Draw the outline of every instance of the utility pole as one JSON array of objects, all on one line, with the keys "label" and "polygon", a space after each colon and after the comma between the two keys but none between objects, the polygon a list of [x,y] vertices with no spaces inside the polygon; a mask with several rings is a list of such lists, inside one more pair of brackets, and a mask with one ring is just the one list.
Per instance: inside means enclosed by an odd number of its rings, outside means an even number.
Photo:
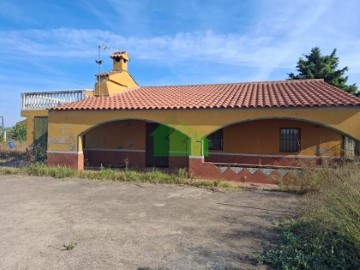
[{"label": "utility pole", "polygon": [[0,116],[1,122],[1,129],[4,130],[4,117],[2,116]]},{"label": "utility pole", "polygon": [[6,142],[6,133],[4,125],[4,117],[2,116],[0,116],[0,121],[1,119],[0,125],[1,123],[0,128],[0,130],[3,134],[3,141]]}]

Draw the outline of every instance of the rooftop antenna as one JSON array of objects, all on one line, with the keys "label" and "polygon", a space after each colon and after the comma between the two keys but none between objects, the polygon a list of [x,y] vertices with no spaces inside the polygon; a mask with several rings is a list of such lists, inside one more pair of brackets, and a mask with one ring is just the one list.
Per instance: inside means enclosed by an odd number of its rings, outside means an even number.
[{"label": "rooftop antenna", "polygon": [[101,50],[102,48],[105,52],[105,50],[109,50],[110,48],[104,44],[100,45],[98,45],[98,59],[96,60],[95,61],[98,66],[98,88],[100,97],[102,95],[101,92],[100,80],[101,66],[103,64],[103,60],[101,58],[101,54],[100,56]]}]

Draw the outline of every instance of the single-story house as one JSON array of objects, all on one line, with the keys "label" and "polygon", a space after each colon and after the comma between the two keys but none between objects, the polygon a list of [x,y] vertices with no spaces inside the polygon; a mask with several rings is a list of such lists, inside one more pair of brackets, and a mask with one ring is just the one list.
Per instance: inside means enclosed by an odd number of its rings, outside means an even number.
[{"label": "single-story house", "polygon": [[103,166],[116,167],[128,166],[139,168],[151,167],[186,168],[195,176],[240,181],[271,182],[279,175],[283,175],[295,168],[344,159],[351,159],[359,154],[360,128],[360,99],[319,79],[229,83],[219,84],[155,86],[139,86],[129,73],[127,67],[129,59],[127,52],[116,52],[111,55],[113,62],[113,71],[97,74],[98,81],[93,90],[74,90],[47,92],[24,93],[22,115],[27,117],[28,136],[27,141],[30,146],[40,140],[47,149],[47,160],[50,165],[68,166],[81,170],[85,167]]}]

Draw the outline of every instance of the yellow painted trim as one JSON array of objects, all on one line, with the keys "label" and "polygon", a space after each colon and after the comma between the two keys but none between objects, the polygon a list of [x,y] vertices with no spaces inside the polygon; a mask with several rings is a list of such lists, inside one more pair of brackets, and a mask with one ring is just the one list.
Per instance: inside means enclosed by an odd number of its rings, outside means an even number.
[{"label": "yellow painted trim", "polygon": [[47,151],[47,153],[63,154],[83,154],[83,152],[81,151]]},{"label": "yellow painted trim", "polygon": [[207,136],[220,129],[222,129],[232,125],[238,124],[251,122],[265,120],[288,120],[304,122],[306,123],[313,124],[328,128],[332,130],[334,130],[342,134],[350,137],[354,139],[357,139],[350,135],[340,130],[326,124],[301,118],[287,117],[260,117],[262,118],[257,118],[247,119],[239,122],[239,121],[228,123],[226,125],[218,127],[218,129],[212,131],[205,135],[206,136]]},{"label": "yellow painted trim", "polygon": [[87,148],[83,150],[86,151],[99,151],[116,152],[139,152],[144,153],[145,151],[145,150],[129,149],[114,149],[98,148]]},{"label": "yellow painted trim", "polygon": [[309,159],[316,158],[327,158],[331,159],[335,157],[331,156],[317,156],[299,155],[287,155],[269,154],[259,154],[241,153],[237,153],[219,152],[215,152],[211,151],[210,153],[209,151],[209,155],[218,155],[233,156],[237,156],[242,155],[240,156],[257,157],[259,156],[264,157],[270,157],[289,158],[311,158]]}]

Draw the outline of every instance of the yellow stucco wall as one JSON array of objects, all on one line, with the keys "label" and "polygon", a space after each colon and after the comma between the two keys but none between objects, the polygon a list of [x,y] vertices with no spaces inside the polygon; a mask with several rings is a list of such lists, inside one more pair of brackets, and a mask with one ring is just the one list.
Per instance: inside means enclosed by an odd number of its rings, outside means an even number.
[{"label": "yellow stucco wall", "polygon": [[310,108],[288,109],[241,109],[185,110],[150,110],[152,111],[138,110],[108,111],[49,111],[49,128],[48,151],[82,152],[82,148],[81,135],[91,128],[99,124],[116,120],[129,119],[138,119],[164,123],[178,130],[192,138],[191,143],[191,154],[199,156],[203,154],[201,138],[221,128],[238,122],[268,118],[277,119],[288,118],[315,122],[324,125],[342,132],[360,141],[360,110],[356,108],[347,107],[349,108]]},{"label": "yellow stucco wall", "polygon": [[145,140],[146,126],[144,121],[138,121],[130,120],[128,121],[119,121],[107,123],[93,129],[86,133],[85,138],[85,149],[122,149],[141,150],[145,150]]},{"label": "yellow stucco wall", "polygon": [[33,144],[34,140],[34,117],[47,117],[48,115],[48,111],[46,110],[23,110],[20,115],[27,118],[26,123],[27,127],[27,131],[26,142],[27,146],[29,146]]},{"label": "yellow stucco wall", "polygon": [[[311,123],[287,120],[258,120],[260,121],[255,121],[236,124],[224,128],[223,133],[223,152],[232,153],[272,154],[282,154],[287,155],[293,153],[284,153],[280,152],[280,128],[300,128],[301,151],[293,154],[306,155],[315,155],[320,154],[323,156],[341,156],[342,134],[328,128]],[[216,152],[220,152],[218,149]]]},{"label": "yellow stucco wall", "polygon": [[95,95],[112,95],[118,93],[125,90],[129,88],[137,87],[138,86],[134,79],[132,78],[128,72],[124,71],[116,73],[110,74],[109,75],[109,76],[101,82],[100,83],[100,89],[98,83],[95,83],[94,94]]}]

